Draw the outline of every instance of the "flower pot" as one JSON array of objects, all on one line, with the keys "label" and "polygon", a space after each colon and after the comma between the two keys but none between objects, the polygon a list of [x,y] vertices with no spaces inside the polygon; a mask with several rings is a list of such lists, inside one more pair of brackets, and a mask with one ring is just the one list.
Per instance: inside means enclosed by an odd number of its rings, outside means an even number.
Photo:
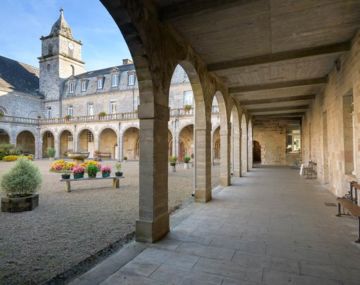
[{"label": "flower pot", "polygon": [[84,177],[84,173],[74,173],[73,176],[74,174],[74,179],[80,179]]},{"label": "flower pot", "polygon": [[30,196],[20,197],[5,197],[1,198],[1,211],[4,212],[17,212],[30,211],[34,209],[38,206],[39,200],[39,194],[28,195]]},{"label": "flower pot", "polygon": [[184,163],[184,169],[190,169],[190,163]]},{"label": "flower pot", "polygon": [[108,177],[110,176],[110,172],[102,172],[102,176],[103,178]]},{"label": "flower pot", "polygon": [[115,172],[115,176],[120,177],[123,175],[123,172]]},{"label": "flower pot", "polygon": [[63,174],[61,175],[62,179],[70,179],[70,174]]},{"label": "flower pot", "polygon": [[171,167],[172,167],[172,171],[175,172],[176,172],[176,163],[170,163]]},{"label": "flower pot", "polygon": [[91,178],[96,178],[96,173],[94,174],[88,174],[88,177]]}]

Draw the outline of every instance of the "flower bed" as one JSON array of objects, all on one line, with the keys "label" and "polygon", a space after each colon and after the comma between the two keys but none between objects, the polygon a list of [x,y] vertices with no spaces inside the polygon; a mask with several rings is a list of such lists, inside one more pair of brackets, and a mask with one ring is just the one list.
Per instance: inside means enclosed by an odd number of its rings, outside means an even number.
[{"label": "flower bed", "polygon": [[9,156],[4,156],[2,160],[6,162],[10,162],[15,161],[21,158],[25,158],[29,160],[33,160],[33,156],[31,155],[26,156],[22,155],[7,155]]}]

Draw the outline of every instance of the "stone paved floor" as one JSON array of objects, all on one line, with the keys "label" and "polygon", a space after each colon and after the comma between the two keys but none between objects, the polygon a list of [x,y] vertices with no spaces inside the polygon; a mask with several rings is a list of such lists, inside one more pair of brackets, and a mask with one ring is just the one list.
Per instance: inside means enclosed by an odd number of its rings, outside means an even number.
[{"label": "stone paved floor", "polygon": [[237,284],[262,284],[331,285],[336,284],[351,285],[360,284],[360,247],[353,242],[357,237],[357,221],[349,217],[335,217],[336,207],[325,206],[324,202],[334,202],[335,198],[314,180],[306,180],[298,176],[297,171],[285,168],[256,168],[245,177],[233,179],[233,185],[218,191],[214,195],[213,201],[207,204],[192,204],[172,216],[172,223],[176,225],[165,239],[152,246],[133,242],[84,275],[74,280],[71,284],[100,284],[104,285],[117,284],[218,284],[224,285]]}]

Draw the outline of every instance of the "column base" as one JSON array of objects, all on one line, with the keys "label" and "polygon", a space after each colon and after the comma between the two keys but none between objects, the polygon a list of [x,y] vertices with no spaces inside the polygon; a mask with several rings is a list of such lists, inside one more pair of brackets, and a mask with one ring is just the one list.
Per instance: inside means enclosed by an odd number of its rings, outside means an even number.
[{"label": "column base", "polygon": [[154,222],[150,221],[140,220],[136,221],[136,241],[142,242],[153,243],[163,238],[168,233],[170,229],[169,224],[169,214],[166,214],[161,217]]},{"label": "column base", "polygon": [[228,177],[220,177],[220,185],[224,187],[231,185],[231,184]]},{"label": "column base", "polygon": [[210,191],[202,190],[196,190],[195,193],[195,202],[205,203],[211,201],[212,197],[211,193],[211,189]]}]

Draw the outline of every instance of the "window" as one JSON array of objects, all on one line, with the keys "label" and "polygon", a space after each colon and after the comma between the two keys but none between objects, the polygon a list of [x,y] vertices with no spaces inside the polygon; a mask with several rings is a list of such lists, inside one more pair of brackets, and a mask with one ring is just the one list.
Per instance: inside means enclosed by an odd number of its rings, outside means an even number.
[{"label": "window", "polygon": [[51,69],[51,65],[49,64],[47,64],[47,71],[50,71]]},{"label": "window", "polygon": [[94,137],[91,131],[88,131],[87,134],[88,142],[94,142]]},{"label": "window", "polygon": [[49,44],[48,49],[48,55],[52,55],[53,53],[53,48],[52,44]]},{"label": "window", "polygon": [[294,130],[289,130],[287,131],[286,144],[286,151],[287,153],[296,152],[300,152],[301,146],[301,138],[300,129],[296,129]]},{"label": "window", "polygon": [[81,91],[84,92],[86,91],[87,84],[86,80],[82,80],[84,81],[81,81]]},{"label": "window", "polygon": [[48,119],[52,118],[52,111],[51,107],[48,107],[47,110],[47,118],[50,118]]},{"label": "window", "polygon": [[114,114],[117,112],[116,109],[116,101],[110,101],[110,109],[109,113]]},{"label": "window", "polygon": [[68,105],[67,112],[68,117],[69,116],[73,116],[73,107],[71,104],[69,107]]},{"label": "window", "polygon": [[103,78],[98,78],[97,83],[97,89],[99,90],[103,89]]},{"label": "window", "polygon": [[74,92],[75,83],[73,82],[69,82],[69,93],[71,94],[75,93]]},{"label": "window", "polygon": [[112,87],[116,87],[118,86],[118,82],[119,76],[118,74],[112,74],[112,78],[111,83],[112,81],[111,85]]},{"label": "window", "polygon": [[192,106],[193,104],[193,93],[190,89],[190,91],[184,91],[184,106],[188,105]]},{"label": "window", "polygon": [[73,77],[75,74],[75,68],[72,64],[71,67],[71,71]]},{"label": "window", "polygon": [[128,86],[132,86],[135,85],[135,73],[131,72],[131,74],[129,71],[128,76]]},{"label": "window", "polygon": [[92,103],[88,103],[88,110],[87,108],[88,111],[87,112],[89,116],[93,116],[94,114],[94,104]]}]

